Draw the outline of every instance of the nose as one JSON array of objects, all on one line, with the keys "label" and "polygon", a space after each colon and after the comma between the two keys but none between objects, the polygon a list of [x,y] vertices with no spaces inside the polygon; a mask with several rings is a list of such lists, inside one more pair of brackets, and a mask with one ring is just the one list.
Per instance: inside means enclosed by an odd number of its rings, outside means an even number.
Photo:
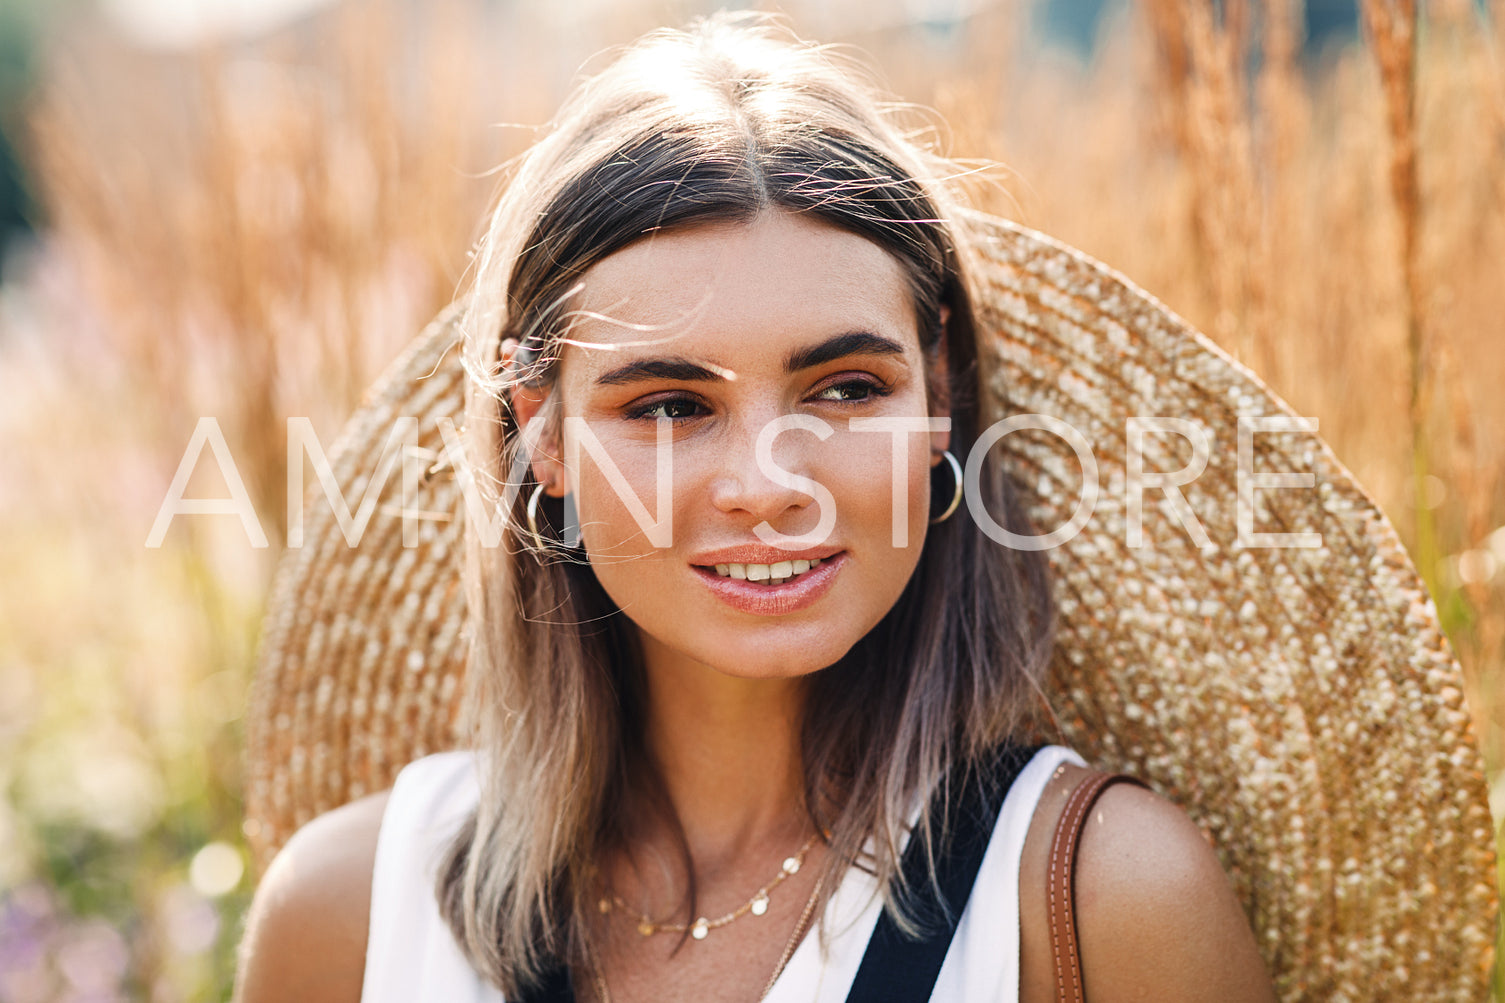
[{"label": "nose", "polygon": [[721,512],[746,515],[753,523],[766,522],[777,532],[791,534],[808,531],[814,523],[815,509],[826,522],[826,508],[835,506],[829,491],[819,482],[817,456],[820,441],[832,435],[831,427],[813,416],[783,414],[751,427],[739,427],[720,452],[715,472],[708,485],[710,501]]}]

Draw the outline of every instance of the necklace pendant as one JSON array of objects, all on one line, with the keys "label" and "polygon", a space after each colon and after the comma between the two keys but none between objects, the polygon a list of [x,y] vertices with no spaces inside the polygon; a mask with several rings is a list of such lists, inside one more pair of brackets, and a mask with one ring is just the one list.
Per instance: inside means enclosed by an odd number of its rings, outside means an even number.
[{"label": "necklace pendant", "polygon": [[750,904],[750,910],[753,915],[758,916],[764,915],[767,911],[770,902],[769,897],[765,891],[759,891]]},{"label": "necklace pendant", "polygon": [[653,935],[656,930],[655,924],[646,920],[642,920],[637,924],[637,929],[640,934],[645,937]]},{"label": "necklace pendant", "polygon": [[702,917],[695,921],[691,929],[691,935],[696,940],[704,940],[708,936],[709,930],[709,924],[706,918]]}]

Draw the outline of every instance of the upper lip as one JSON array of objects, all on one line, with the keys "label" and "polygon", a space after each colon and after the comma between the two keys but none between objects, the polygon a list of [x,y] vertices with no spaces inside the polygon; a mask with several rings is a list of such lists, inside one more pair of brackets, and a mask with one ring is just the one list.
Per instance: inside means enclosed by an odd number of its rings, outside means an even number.
[{"label": "upper lip", "polygon": [[734,546],[699,553],[692,558],[691,563],[702,566],[711,566],[721,564],[773,564],[784,561],[825,559],[842,552],[843,548],[829,546],[808,548],[801,550],[785,550],[759,543]]}]

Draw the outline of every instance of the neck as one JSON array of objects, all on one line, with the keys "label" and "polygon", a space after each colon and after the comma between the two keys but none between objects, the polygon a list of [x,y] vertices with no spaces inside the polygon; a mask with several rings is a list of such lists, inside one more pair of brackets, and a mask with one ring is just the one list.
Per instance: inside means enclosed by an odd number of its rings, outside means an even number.
[{"label": "neck", "polygon": [[710,877],[754,848],[769,845],[786,855],[807,837],[800,749],[800,725],[806,689],[805,679],[746,679],[733,677],[658,647],[650,638],[643,639],[647,691],[646,741],[662,773],[669,799],[684,832],[698,875]]}]

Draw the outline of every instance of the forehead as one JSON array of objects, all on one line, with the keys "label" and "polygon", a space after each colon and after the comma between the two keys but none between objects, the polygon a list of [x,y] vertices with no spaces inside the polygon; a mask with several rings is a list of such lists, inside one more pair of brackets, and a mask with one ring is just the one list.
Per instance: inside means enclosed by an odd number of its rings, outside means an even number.
[{"label": "forehead", "polygon": [[892,338],[918,354],[918,336],[910,289],[902,266],[890,253],[871,241],[808,216],[769,211],[748,224],[709,224],[651,236],[601,260],[586,273],[569,338],[588,347],[566,346],[561,362],[567,371],[589,373],[615,366],[635,356],[668,353],[703,357],[734,370],[749,367],[809,340],[862,330]]}]

